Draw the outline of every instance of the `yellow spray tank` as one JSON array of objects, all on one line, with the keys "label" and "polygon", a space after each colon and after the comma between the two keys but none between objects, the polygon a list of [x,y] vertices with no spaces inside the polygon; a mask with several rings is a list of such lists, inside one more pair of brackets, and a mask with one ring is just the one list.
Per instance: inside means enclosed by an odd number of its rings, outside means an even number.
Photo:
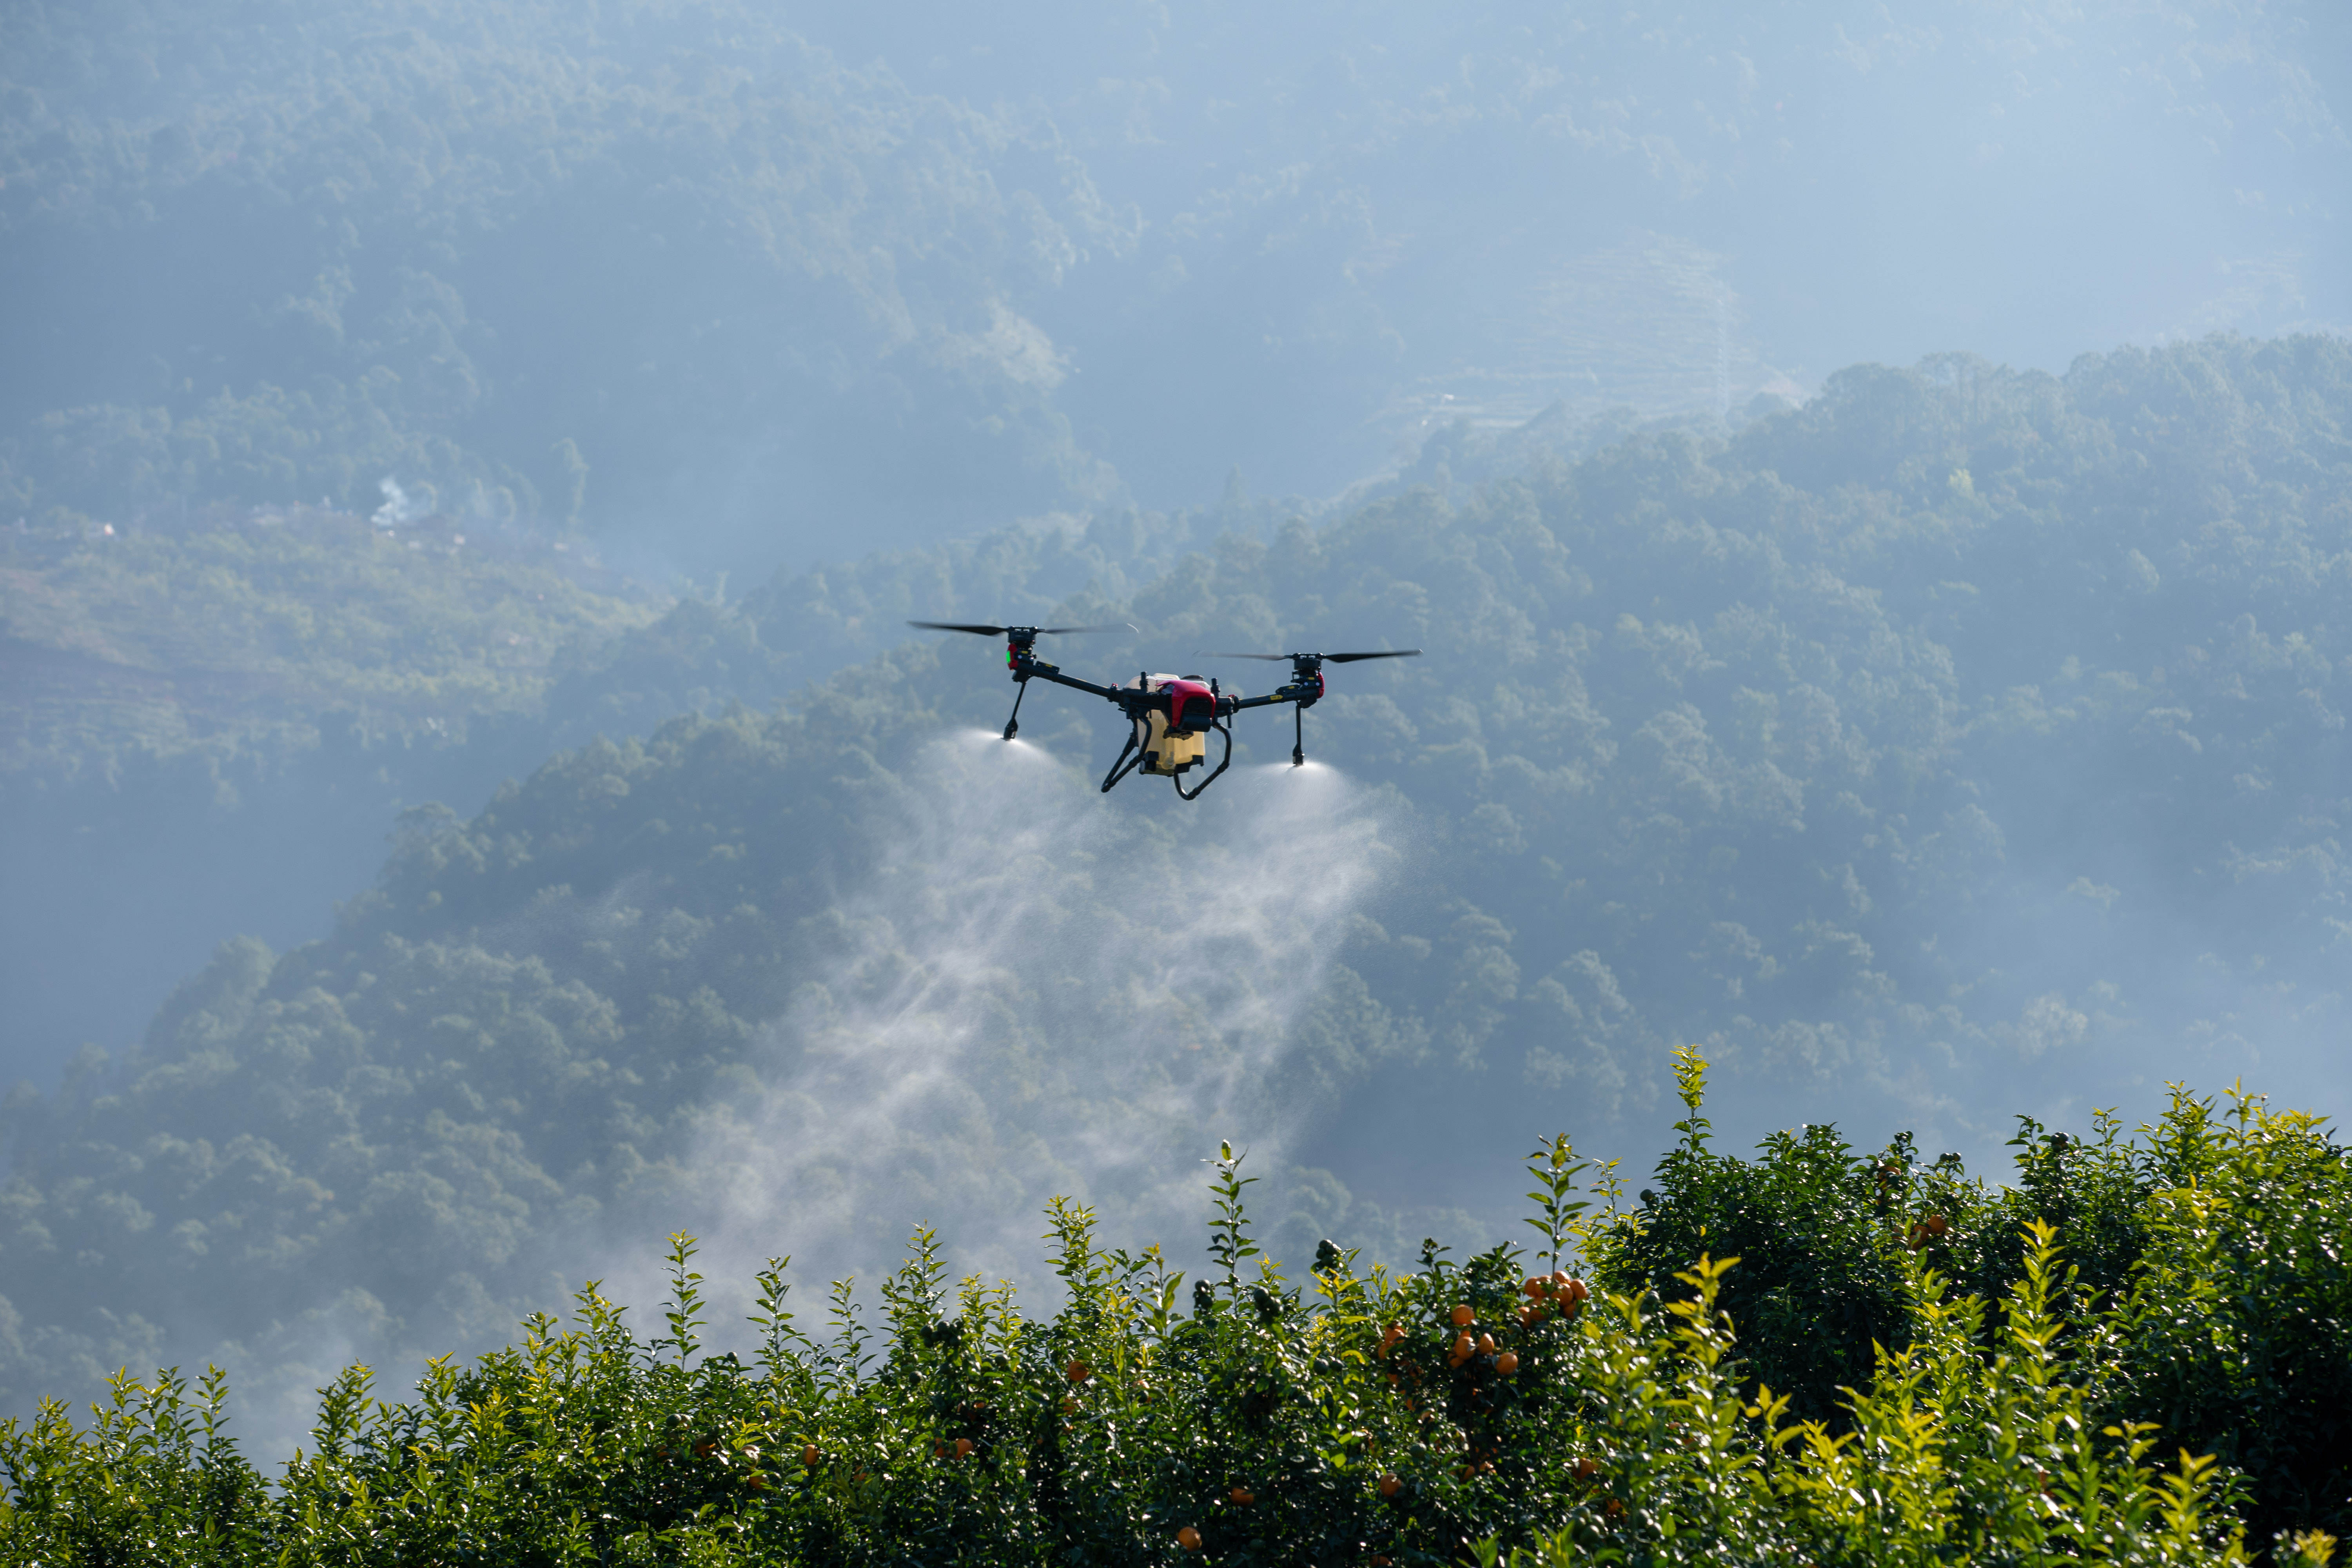
[{"label": "yellow spray tank", "polygon": [[1216,700],[1208,684],[1197,678],[1156,673],[1124,683],[1125,688],[1170,696],[1170,711],[1152,708],[1135,720],[1137,746],[1141,753],[1140,772],[1173,778],[1205,761],[1207,737],[1216,714]]}]

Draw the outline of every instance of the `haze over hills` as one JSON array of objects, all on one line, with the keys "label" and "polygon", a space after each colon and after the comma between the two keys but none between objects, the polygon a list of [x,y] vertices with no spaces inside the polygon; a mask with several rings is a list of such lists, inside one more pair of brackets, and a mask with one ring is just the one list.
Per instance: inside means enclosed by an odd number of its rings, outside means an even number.
[{"label": "haze over hills", "polygon": [[1121,595],[1223,526],[1263,531],[1276,513],[1243,502],[1207,517],[1055,517],[927,551],[889,552],[775,579],[728,600],[724,576],[683,598],[608,571],[575,539],[435,515],[394,525],[317,509],[211,509],[179,525],[104,535],[84,523],[0,535],[0,609],[12,701],[0,733],[0,854],[10,881],[44,893],[0,904],[0,992],[9,996],[8,1075],[49,1082],[79,1043],[136,1037],[175,984],[229,936],[249,933],[288,946],[326,932],[336,903],[369,881],[402,808],[430,800],[476,811],[503,782],[593,736],[645,734],[684,710],[769,705],[814,679],[906,639],[910,615],[1044,615],[1057,599],[1091,584]]},{"label": "haze over hills", "polygon": [[1456,412],[1510,426],[1549,406],[1732,418],[1759,389],[1796,394],[1838,365],[1961,348],[2054,372],[2082,348],[2351,323],[2342,11],[2322,4],[2012,5],[1904,17],[1847,0],[1681,10],[1027,6],[1018,28],[970,6],[762,8],[750,5],[241,2],[229,6],[13,6],[0,70],[0,506],[33,518],[56,506],[118,523],[217,502],[374,509],[383,477],[474,522],[516,516],[590,528],[626,563],[738,575],[969,534],[1041,511],[1200,506],[1236,465],[1262,493],[1324,497],[1405,460]]},{"label": "haze over hills", "polygon": [[[1023,1269],[1028,1239],[1002,1221],[1065,1189],[1179,1242],[1202,1141],[1235,1135],[1278,1180],[1263,1205],[1277,1257],[1330,1236],[1381,1252],[1485,1232],[1518,1152],[1549,1130],[1637,1160],[1655,1141],[1666,1047],[1696,1040],[1719,1063],[1713,1111],[1728,1139],[1833,1115],[1865,1144],[1904,1127],[1984,1164],[2019,1111],[2077,1126],[2095,1103],[2145,1115],[2167,1077],[2237,1078],[2323,1110],[2342,1099],[2345,598],[2352,535],[2352,347],[2310,336],[2084,357],[2061,379],[1955,358],[1840,373],[1819,398],[1715,438],[1667,431],[1473,482],[1506,444],[1464,426],[1426,454],[1432,478],[1316,525],[1204,534],[1156,557],[1148,520],[1115,520],[675,605],[541,688],[538,735],[687,709],[640,741],[577,743],[474,815],[412,812],[390,862],[326,940],[280,954],[238,942],[184,986],[135,1049],[81,1058],[60,1091],[10,1100],[0,1257],[13,1258],[4,1346],[12,1400],[131,1363],[221,1358],[266,1406],[300,1400],[345,1356],[387,1364],[490,1339],[591,1271],[628,1284],[670,1227],[714,1237],[714,1279],[786,1249],[814,1273],[867,1266],[911,1223],[940,1223],[973,1267]],[[1198,809],[1138,787],[1092,793],[1115,739],[1103,713],[1040,692],[1015,748],[987,739],[1009,698],[993,650],[975,638],[892,646],[799,689],[792,637],[980,605],[908,602],[948,579],[1076,618],[1132,620],[1140,641],[1069,646],[1070,668],[1167,668],[1198,647],[1420,645],[1425,658],[1349,668],[1307,721],[1315,771],[1288,771],[1286,725],[1244,727],[1248,756]]]}]

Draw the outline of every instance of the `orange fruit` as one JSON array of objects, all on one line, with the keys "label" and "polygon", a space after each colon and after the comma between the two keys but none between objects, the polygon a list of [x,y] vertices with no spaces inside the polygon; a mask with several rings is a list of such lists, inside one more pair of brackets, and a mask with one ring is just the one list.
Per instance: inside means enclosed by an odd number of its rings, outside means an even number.
[{"label": "orange fruit", "polygon": [[1927,1235],[1934,1237],[1941,1237],[1947,1233],[1948,1226],[1945,1216],[1940,1214],[1930,1214],[1924,1223]]},{"label": "orange fruit", "polygon": [[1454,1305],[1451,1313],[1451,1320],[1455,1327],[1467,1327],[1476,1320],[1474,1310],[1466,1303]]},{"label": "orange fruit", "polygon": [[716,1450],[716,1443],[706,1441],[697,1445],[695,1451],[698,1458],[709,1458]]},{"label": "orange fruit", "polygon": [[1395,1496],[1402,1489],[1402,1484],[1400,1479],[1392,1473],[1383,1473],[1378,1479],[1377,1486],[1380,1493],[1384,1499]]},{"label": "orange fruit", "polygon": [[1234,1486],[1229,1492],[1234,1504],[1245,1506],[1255,1502],[1254,1493],[1244,1486]]},{"label": "orange fruit", "polygon": [[1547,1277],[1528,1277],[1523,1283],[1522,1289],[1530,1299],[1540,1300],[1548,1291],[1549,1283]]},{"label": "orange fruit", "polygon": [[813,1468],[818,1464],[820,1458],[819,1449],[813,1444],[805,1447],[803,1455],[804,1466]]},{"label": "orange fruit", "polygon": [[1603,1505],[1603,1512],[1612,1520],[1622,1516],[1624,1510],[1624,1505],[1621,1499],[1611,1498]]},{"label": "orange fruit", "polygon": [[1186,1552],[1199,1552],[1202,1546],[1202,1539],[1197,1530],[1188,1525],[1180,1529],[1177,1534],[1178,1544]]},{"label": "orange fruit", "polygon": [[1091,1366],[1082,1359],[1073,1359],[1068,1364],[1066,1371],[1069,1379],[1073,1384],[1084,1383],[1091,1374]]},{"label": "orange fruit", "polygon": [[1481,1354],[1492,1355],[1496,1353],[1496,1344],[1490,1333],[1482,1333],[1477,1340],[1477,1350]]},{"label": "orange fruit", "polygon": [[1590,1292],[1584,1281],[1579,1278],[1570,1278],[1566,1283],[1567,1292],[1572,1301],[1580,1303],[1589,1299]]},{"label": "orange fruit", "polygon": [[746,1489],[755,1492],[765,1491],[769,1484],[764,1473],[753,1472],[746,1477]]},{"label": "orange fruit", "polygon": [[1597,1463],[1588,1456],[1576,1459],[1574,1472],[1580,1479],[1589,1479],[1597,1474]]},{"label": "orange fruit", "polygon": [[1475,1347],[1470,1338],[1465,1332],[1457,1336],[1451,1350],[1449,1360],[1452,1365],[1458,1367],[1469,1359],[1474,1352]]},{"label": "orange fruit", "polygon": [[960,1459],[967,1458],[973,1452],[974,1447],[972,1440],[967,1437],[958,1437],[954,1444],[955,1456]]},{"label": "orange fruit", "polygon": [[1515,1352],[1506,1352],[1496,1358],[1496,1370],[1499,1374],[1507,1376],[1514,1374],[1518,1368],[1518,1359]]}]

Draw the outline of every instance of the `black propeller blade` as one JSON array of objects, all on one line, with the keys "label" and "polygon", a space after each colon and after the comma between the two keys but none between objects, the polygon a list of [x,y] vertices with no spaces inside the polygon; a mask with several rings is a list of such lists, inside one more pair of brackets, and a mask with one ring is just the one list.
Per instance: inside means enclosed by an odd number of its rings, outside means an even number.
[{"label": "black propeller blade", "polygon": [[1420,656],[1423,650],[1409,649],[1317,655],[1313,654],[1276,654],[1200,652],[1195,657],[1247,658],[1277,662],[1297,662],[1303,659],[1316,659],[1323,662],[1342,663],[1375,658]]},{"label": "black propeller blade", "polygon": [[1100,626],[1020,628],[1001,626],[932,622],[925,620],[909,620],[907,624],[919,628],[946,630],[986,636],[1001,636],[1015,630],[1032,631],[1038,635],[1058,635],[1091,633],[1137,632],[1138,628],[1125,624]]}]

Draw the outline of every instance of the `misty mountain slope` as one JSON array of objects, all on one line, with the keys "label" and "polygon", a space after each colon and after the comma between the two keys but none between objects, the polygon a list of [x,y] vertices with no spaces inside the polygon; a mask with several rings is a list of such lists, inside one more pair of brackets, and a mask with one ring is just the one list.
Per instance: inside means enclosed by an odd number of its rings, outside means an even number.
[{"label": "misty mountain slope", "polygon": [[1269,532],[1287,514],[1282,502],[1234,498],[1205,512],[1147,513],[1119,508],[1079,516],[1054,514],[919,549],[885,550],[800,571],[782,570],[729,603],[684,598],[658,623],[604,643],[550,692],[546,710],[548,744],[574,744],[593,734],[646,733],[687,708],[713,711],[731,702],[768,708],[816,679],[908,641],[910,618],[1044,624],[1055,606],[1082,593],[1122,600],[1189,551],[1226,531]]},{"label": "misty mountain slope", "polygon": [[556,542],[466,532],[441,517],[415,528],[386,528],[346,513],[259,508],[155,530],[16,531],[1,540],[0,627],[15,674],[0,748],[0,780],[16,798],[197,753],[232,770],[244,759],[265,770],[341,727],[373,743],[463,736],[468,722],[537,714],[550,684],[579,651],[656,620],[662,602]]},{"label": "misty mountain slope", "polygon": [[78,1042],[134,1039],[172,986],[220,942],[241,932],[287,945],[325,931],[333,904],[368,879],[401,806],[429,799],[476,808],[505,780],[592,736],[645,735],[681,710],[772,705],[808,682],[906,639],[909,615],[1044,616],[1055,602],[1092,584],[1116,595],[1155,574],[1211,527],[1268,527],[1271,506],[1238,500],[1204,518],[1120,514],[1035,521],[919,552],[886,552],[774,578],[731,605],[652,590],[597,565],[582,540],[433,515],[373,528],[357,516],[309,510],[201,512],[184,524],[0,531],[0,634],[11,684],[0,775],[0,877],[37,894],[0,908],[0,993],[9,996],[6,1076],[49,1080]]},{"label": "misty mountain slope", "polygon": [[2082,361],[2063,379],[1943,358],[1907,372],[1863,367],[1727,442],[1647,437],[1467,494],[1421,489],[1265,541],[1232,533],[1114,600],[1081,593],[1061,613],[1136,622],[1140,641],[1069,639],[1055,654],[1073,671],[1211,668],[1192,647],[1422,646],[1424,658],[1334,669],[1334,694],[1307,717],[1311,771],[1286,770],[1287,724],[1245,718],[1244,764],[1195,808],[1158,789],[1092,790],[1116,741],[1105,709],[1040,690],[1013,748],[990,738],[1010,699],[994,648],[961,637],[904,647],[829,678],[773,712],[681,716],[646,739],[567,751],[472,817],[423,811],[333,937],[278,957],[237,946],[189,984],[128,1061],[86,1061],[61,1095],[11,1099],[0,1224],[14,1397],[155,1353],[224,1355],[280,1392],[360,1345],[395,1357],[466,1342],[583,1273],[641,1268],[646,1237],[680,1225],[714,1237],[714,1279],[787,1249],[822,1268],[856,1267],[908,1224],[941,1222],[981,1267],[1023,1267],[1030,1243],[1002,1218],[1064,1188],[1172,1237],[1197,1150],[1230,1132],[1296,1172],[1269,1203],[1277,1250],[1328,1234],[1391,1249],[1499,1199],[1511,1155],[1553,1128],[1607,1152],[1645,1145],[1669,1043],[1698,1039],[1716,1059],[1725,1135],[1835,1116],[1865,1143],[1899,1125],[1980,1152],[2021,1110],[2057,1121],[2153,1096],[2158,1078],[2260,1071],[2284,1098],[2332,1102],[2342,1016],[2345,582],[2352,562],[2352,348],[2336,340],[2217,341]]},{"label": "misty mountain slope", "polygon": [[441,797],[474,804],[504,774],[533,766],[550,749],[531,738],[551,687],[586,650],[656,619],[666,600],[601,569],[580,545],[432,518],[388,530],[355,515],[300,508],[211,509],[159,527],[0,529],[0,995],[6,996],[5,1075],[49,1080],[78,1042],[132,1040],[173,984],[221,941],[245,931],[286,943],[321,931],[330,909],[379,861],[394,800]]},{"label": "misty mountain slope", "polygon": [[128,521],[210,502],[366,505],[387,473],[467,520],[565,520],[697,574],[806,563],[852,520],[872,543],[923,544],[1041,510],[1198,504],[1236,463],[1268,491],[1324,496],[1400,461],[1454,416],[1502,429],[1552,405],[1730,418],[1759,390],[1797,395],[1829,366],[1964,342],[2014,363],[2055,366],[2080,344],[2342,328],[2348,316],[2343,22],[2324,0],[2028,3],[1910,18],[1854,0],[1676,12],[1412,6],[989,9],[532,2],[484,11],[424,0],[23,3],[9,9],[0,82],[0,505]]},{"label": "misty mountain slope", "polygon": [[[581,517],[592,480],[609,512],[730,508],[790,470],[812,510],[855,506],[863,488],[825,454],[911,420],[940,463],[985,488],[992,504],[957,515],[959,528],[1070,496],[1099,500],[1107,483],[1040,400],[1061,374],[1050,342],[997,299],[1049,283],[1087,251],[1131,245],[1132,216],[1110,211],[1035,117],[912,93],[884,67],[855,68],[757,10],[530,6],[459,18],[436,5],[262,6],[199,14],[124,7],[106,24],[78,9],[27,6],[18,17],[0,221],[15,237],[13,276],[41,309],[13,316],[9,483],[19,509],[65,504],[118,518],[186,500],[358,501],[388,472],[473,520]],[[936,486],[899,503],[952,505]]]}]

